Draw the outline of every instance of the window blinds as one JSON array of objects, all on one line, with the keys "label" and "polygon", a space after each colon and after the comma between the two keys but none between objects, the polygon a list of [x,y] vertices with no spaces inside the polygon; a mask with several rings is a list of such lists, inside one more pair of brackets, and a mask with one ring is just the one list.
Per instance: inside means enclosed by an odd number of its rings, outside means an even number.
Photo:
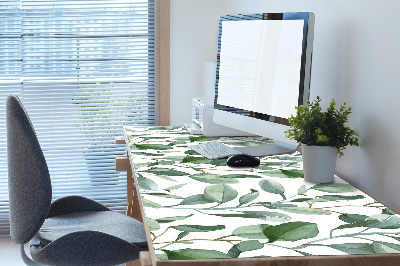
[{"label": "window blinds", "polygon": [[114,162],[115,155],[125,155],[125,146],[114,144],[116,136],[122,136],[122,125],[156,125],[158,121],[156,88],[157,84],[157,34],[156,7],[155,1],[110,0],[83,1],[79,0],[2,0],[0,4],[0,202],[0,235],[7,235],[9,230],[5,119],[5,101],[8,93],[15,93],[21,98],[32,120],[49,167],[53,188],[53,199],[72,194],[85,196],[96,200],[117,211],[126,211],[126,173],[116,172]]}]

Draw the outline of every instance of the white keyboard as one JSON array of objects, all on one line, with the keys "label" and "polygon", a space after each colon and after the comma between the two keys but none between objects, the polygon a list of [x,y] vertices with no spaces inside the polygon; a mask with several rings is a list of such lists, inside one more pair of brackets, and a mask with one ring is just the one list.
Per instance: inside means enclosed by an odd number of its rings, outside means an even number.
[{"label": "white keyboard", "polygon": [[209,159],[217,159],[229,157],[229,156],[237,154],[242,154],[242,152],[236,150],[228,146],[217,141],[210,141],[212,142],[207,142],[202,144],[192,145],[188,145],[190,146],[188,147],[197,152],[203,156],[208,158]]}]

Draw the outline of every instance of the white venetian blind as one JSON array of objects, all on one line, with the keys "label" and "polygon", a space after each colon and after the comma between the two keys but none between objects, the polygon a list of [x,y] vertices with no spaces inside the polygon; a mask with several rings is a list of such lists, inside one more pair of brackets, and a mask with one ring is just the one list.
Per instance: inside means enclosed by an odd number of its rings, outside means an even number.
[{"label": "white venetian blind", "polygon": [[114,162],[115,155],[123,155],[126,151],[124,146],[114,144],[116,136],[122,136],[122,125],[154,125],[158,123],[156,86],[157,74],[157,63],[156,34],[157,30],[155,1],[149,0],[98,0],[94,1],[70,0],[2,0],[0,4],[0,192],[0,235],[9,234],[5,118],[5,99],[10,92],[20,96],[32,120],[49,167],[52,180],[54,199],[72,194],[85,196],[96,200],[117,211],[124,211],[126,207],[126,173],[116,172]]}]

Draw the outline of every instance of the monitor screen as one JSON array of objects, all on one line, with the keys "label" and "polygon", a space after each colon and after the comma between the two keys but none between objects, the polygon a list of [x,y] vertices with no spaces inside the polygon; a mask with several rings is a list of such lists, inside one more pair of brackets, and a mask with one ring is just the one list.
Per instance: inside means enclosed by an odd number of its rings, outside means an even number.
[{"label": "monitor screen", "polygon": [[287,118],[296,112],[295,107],[306,103],[309,99],[314,19],[314,14],[309,12],[269,13],[246,15],[233,15],[221,16],[220,25],[215,94],[213,119],[215,123],[239,130],[273,139],[277,142],[297,146],[295,141],[287,139],[284,132],[289,126]]},{"label": "monitor screen", "polygon": [[217,103],[223,105],[264,114],[286,118],[293,114],[298,103],[303,34],[304,20],[249,20],[247,21],[222,21],[222,28],[220,63],[220,70]]}]

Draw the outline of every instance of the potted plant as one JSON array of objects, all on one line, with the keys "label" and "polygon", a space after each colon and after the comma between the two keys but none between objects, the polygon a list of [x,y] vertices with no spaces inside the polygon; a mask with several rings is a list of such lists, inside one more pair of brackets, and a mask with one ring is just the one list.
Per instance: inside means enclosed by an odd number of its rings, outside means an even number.
[{"label": "potted plant", "polygon": [[333,98],[326,112],[322,111],[320,104],[321,100],[318,96],[314,102],[308,102],[308,106],[302,106],[296,107],[297,112],[296,116],[292,115],[289,119],[290,129],[285,132],[287,137],[295,140],[301,143],[302,149],[304,177],[308,181],[318,183],[325,183],[333,181],[337,158],[343,155],[343,151],[347,145],[359,146],[357,135],[355,131],[346,126],[348,120],[348,116],[351,112],[351,107],[346,108],[346,102],[341,106],[339,110],[335,109],[336,103]]}]

